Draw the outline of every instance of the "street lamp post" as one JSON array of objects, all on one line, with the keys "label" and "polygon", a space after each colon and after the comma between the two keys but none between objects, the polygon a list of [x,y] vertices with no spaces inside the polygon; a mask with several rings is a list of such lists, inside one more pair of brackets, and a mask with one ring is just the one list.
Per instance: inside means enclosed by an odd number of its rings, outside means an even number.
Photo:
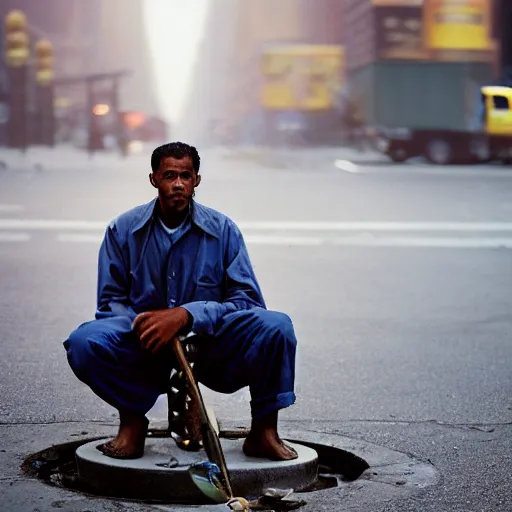
[{"label": "street lamp post", "polygon": [[52,43],[47,40],[39,40],[35,47],[36,59],[36,76],[37,92],[38,114],[39,121],[38,126],[38,142],[44,145],[52,147],[55,141],[55,125],[54,102],[54,52]]},{"label": "street lamp post", "polygon": [[7,14],[4,21],[5,25],[5,59],[8,69],[9,91],[8,97],[9,113],[8,130],[9,146],[15,148],[26,150],[27,146],[27,64],[30,56],[28,26],[25,14],[18,10],[13,10]]}]

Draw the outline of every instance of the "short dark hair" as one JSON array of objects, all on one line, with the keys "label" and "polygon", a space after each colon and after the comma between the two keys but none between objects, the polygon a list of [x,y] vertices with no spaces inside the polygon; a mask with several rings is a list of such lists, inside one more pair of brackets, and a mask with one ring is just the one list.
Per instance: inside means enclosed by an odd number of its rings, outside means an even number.
[{"label": "short dark hair", "polygon": [[187,144],[180,142],[171,142],[156,148],[153,152],[151,159],[151,167],[153,172],[157,172],[160,167],[161,162],[163,158],[172,157],[170,158],[182,159],[186,157],[190,157],[195,171],[199,173],[200,165],[200,157],[196,148]]}]

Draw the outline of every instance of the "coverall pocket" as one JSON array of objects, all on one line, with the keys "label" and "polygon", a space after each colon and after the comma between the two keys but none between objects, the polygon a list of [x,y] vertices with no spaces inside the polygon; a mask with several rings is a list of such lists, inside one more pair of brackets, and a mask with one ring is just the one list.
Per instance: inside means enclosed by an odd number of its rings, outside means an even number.
[{"label": "coverall pocket", "polygon": [[210,301],[221,302],[222,298],[222,287],[221,283],[199,281],[196,286],[194,301]]}]

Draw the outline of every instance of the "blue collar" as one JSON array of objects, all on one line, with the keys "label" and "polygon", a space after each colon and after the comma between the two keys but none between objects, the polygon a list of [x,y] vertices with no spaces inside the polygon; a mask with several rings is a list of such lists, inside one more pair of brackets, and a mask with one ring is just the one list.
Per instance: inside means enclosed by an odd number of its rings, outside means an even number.
[{"label": "blue collar", "polygon": [[[191,217],[193,223],[202,230],[207,233],[216,238],[220,237],[218,230],[218,225],[213,219],[211,214],[207,208],[193,200],[190,205],[192,214]],[[156,209],[158,198],[156,198],[141,207],[140,216],[134,224],[131,229],[132,234],[146,226],[149,222],[157,220],[155,209]]]}]

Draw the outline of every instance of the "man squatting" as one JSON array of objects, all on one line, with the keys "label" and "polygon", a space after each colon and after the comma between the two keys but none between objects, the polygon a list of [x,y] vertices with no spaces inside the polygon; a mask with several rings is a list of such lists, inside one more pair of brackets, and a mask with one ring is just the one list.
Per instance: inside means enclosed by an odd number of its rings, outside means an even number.
[{"label": "man squatting", "polygon": [[199,154],[195,148],[175,141],[155,149],[151,159],[150,183],[158,192],[158,197],[149,203],[129,210],[113,220],[107,229],[99,253],[97,303],[95,320],[80,325],[64,343],[69,363],[76,376],[91,388],[99,397],[119,411],[120,423],[118,434],[114,439],[97,447],[107,456],[117,458],[137,458],[143,456],[148,424],[146,415],[161,394],[165,394],[174,359],[169,344],[174,338],[192,332],[200,336],[195,371],[200,382],[217,392],[232,393],[246,386],[250,388],[252,424],[243,448],[246,455],[277,460],[295,459],[298,454],[277,435],[278,411],[294,403],[296,339],[292,322],[286,314],[267,310],[241,233],[233,221],[222,214],[195,201],[194,190],[201,182]]}]

